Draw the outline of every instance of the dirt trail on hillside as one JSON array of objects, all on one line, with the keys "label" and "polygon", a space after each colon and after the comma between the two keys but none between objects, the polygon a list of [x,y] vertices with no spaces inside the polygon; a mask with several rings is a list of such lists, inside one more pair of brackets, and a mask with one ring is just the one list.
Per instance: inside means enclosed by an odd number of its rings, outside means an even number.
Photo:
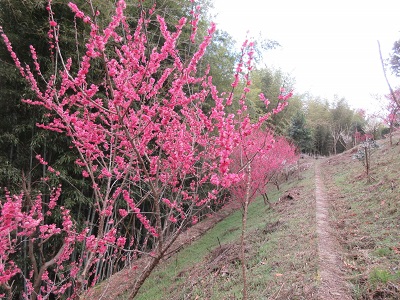
[{"label": "dirt trail on hillside", "polygon": [[320,170],[321,166],[321,161],[318,161],[315,165],[316,197],[316,211],[317,233],[318,244],[319,264],[319,277],[320,283],[318,293],[318,298],[322,300],[348,300],[352,299],[350,295],[349,289],[344,279],[340,268],[342,264],[338,253],[339,245],[336,240],[333,233],[329,218],[329,203],[325,187]]}]

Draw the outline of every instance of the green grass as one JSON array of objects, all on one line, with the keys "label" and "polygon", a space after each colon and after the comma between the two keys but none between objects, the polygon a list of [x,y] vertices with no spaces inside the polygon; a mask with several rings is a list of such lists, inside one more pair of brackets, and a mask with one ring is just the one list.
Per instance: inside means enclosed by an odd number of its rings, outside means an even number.
[{"label": "green grass", "polygon": [[225,221],[219,223],[202,237],[200,240],[196,241],[190,246],[185,248],[178,253],[167,263],[157,268],[153,275],[149,278],[141,289],[142,293],[136,299],[155,299],[165,299],[163,294],[159,291],[166,291],[173,284],[179,283],[186,279],[178,276],[184,269],[200,262],[204,257],[208,253],[213,249],[219,246],[219,242],[223,243],[227,243],[233,240],[238,234],[241,229],[237,227],[240,222],[240,212],[235,212],[224,220]]},{"label": "green grass", "polygon": [[378,285],[382,284],[386,284],[391,281],[395,282],[399,280],[400,278],[400,272],[393,273],[387,270],[375,268],[370,272],[369,277],[369,281],[370,285],[376,288]]},{"label": "green grass", "polygon": [[374,251],[373,254],[378,257],[387,257],[391,256],[392,252],[392,250],[391,249],[387,247],[382,247],[384,248],[379,248]]}]

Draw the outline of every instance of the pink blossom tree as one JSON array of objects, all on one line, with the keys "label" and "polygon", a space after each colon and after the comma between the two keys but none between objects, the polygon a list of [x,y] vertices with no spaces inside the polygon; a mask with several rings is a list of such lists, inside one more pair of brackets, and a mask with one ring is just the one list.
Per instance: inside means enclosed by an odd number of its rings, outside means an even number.
[{"label": "pink blossom tree", "polygon": [[380,58],[383,72],[385,80],[387,84],[390,94],[385,97],[389,100],[389,104],[387,108],[389,111],[389,113],[386,121],[390,127],[390,144],[392,145],[393,141],[392,140],[392,133],[394,122],[398,113],[400,109],[400,89],[393,89],[391,84],[388,78],[384,61],[381,50],[380,42],[378,41],[377,40]]},{"label": "pink blossom tree", "polygon": [[[251,174],[250,199],[253,199],[260,195],[265,197],[267,190],[267,185],[274,176],[285,168],[296,163],[298,156],[296,153],[296,147],[288,142],[284,137],[274,136],[272,131],[266,130],[259,130],[254,132],[248,138],[251,143],[244,152],[239,146],[232,155],[232,171],[238,171],[243,168],[242,164],[251,163]],[[246,190],[244,182],[243,181],[231,186],[230,190],[234,197],[240,203],[241,199],[244,199],[245,190]]]},{"label": "pink blossom tree", "polygon": [[242,142],[235,149],[232,155],[232,170],[241,175],[242,180],[229,188],[232,196],[232,200],[240,204],[242,209],[242,223],[241,246],[242,275],[244,283],[243,298],[247,299],[245,244],[245,238],[248,209],[250,203],[258,196],[266,197],[267,185],[271,177],[275,173],[280,171],[286,166],[293,163],[297,160],[296,150],[294,146],[288,143],[286,139],[282,137],[274,137],[271,131],[266,131],[258,129],[245,136]]},{"label": "pink blossom tree", "polygon": [[[260,128],[271,115],[277,114],[283,110],[287,104],[287,100],[292,96],[292,92],[287,93],[281,88],[277,106],[261,117],[256,122],[251,123],[247,105],[247,96],[250,91],[251,83],[250,74],[253,67],[253,55],[254,53],[253,44],[246,41],[242,46],[242,54],[236,71],[235,80],[232,84],[233,89],[237,86],[241,75],[244,80],[244,86],[238,102],[238,109],[234,118],[234,127],[236,128],[235,137],[237,147],[230,149],[232,154],[230,163],[233,172],[239,175],[240,180],[231,186],[232,193],[236,196],[234,200],[241,204],[242,208],[241,258],[243,285],[243,289],[242,293],[243,299],[247,299],[247,282],[245,258],[245,238],[248,210],[248,206],[255,196],[262,183],[259,179],[253,180],[252,176],[253,172],[252,170],[253,162],[258,160],[263,155],[272,147],[273,140],[271,135],[261,133]],[[259,94],[260,98],[268,108],[269,100],[265,98],[263,94]],[[233,97],[231,92],[228,98],[228,104],[230,104]]]},{"label": "pink blossom tree", "polygon": [[385,123],[389,126],[389,133],[390,145],[394,145],[393,144],[392,134],[399,122],[400,100],[400,89],[397,89],[386,95],[386,99],[389,101],[386,108],[387,108],[387,115],[384,119]]},{"label": "pink blossom tree", "polygon": [[284,137],[275,137],[275,141],[272,145],[271,149],[266,153],[261,162],[260,167],[257,166],[259,170],[259,178],[260,186],[258,189],[259,194],[263,197],[265,203],[269,203],[267,192],[267,185],[272,181],[279,191],[279,177],[284,173],[287,181],[288,170],[293,169],[297,163],[299,157],[297,153],[296,147],[292,144]]},{"label": "pink blossom tree", "polygon": [[[77,17],[92,28],[85,47],[85,54],[78,62],[64,57],[59,42],[60,25],[56,23],[49,0],[49,39],[56,71],[48,78],[44,77],[34,47],[30,48],[34,67],[20,63],[7,36],[1,34],[20,73],[30,84],[36,95],[35,99],[24,99],[24,103],[45,108],[47,121],[36,126],[68,136],[78,155],[75,163],[81,170],[82,177],[91,187],[94,218],[85,224],[76,224],[68,210],[56,204],[63,190],[60,186],[54,187],[48,201],[43,199],[41,192],[34,193],[26,190],[17,195],[8,194],[1,203],[0,226],[0,283],[11,298],[12,292],[12,280],[18,273],[22,276],[26,286],[24,297],[28,299],[43,299],[52,295],[60,298],[68,289],[71,300],[97,282],[107,264],[116,264],[118,259],[134,262],[140,256],[149,258],[147,264],[132,283],[130,297],[135,297],[143,283],[166,253],[180,233],[198,219],[199,215],[218,197],[219,190],[243,180],[248,183],[251,178],[251,161],[257,157],[249,137],[268,119],[269,114],[262,117],[254,124],[250,123],[245,96],[251,85],[248,75],[242,75],[244,68],[250,71],[253,52],[252,43],[245,43],[232,88],[241,80],[245,80],[245,88],[239,100],[240,108],[236,113],[226,114],[226,107],[231,106],[234,99],[232,91],[225,99],[219,95],[208,72],[199,74],[199,63],[216,29],[213,23],[193,56],[185,62],[176,46],[185,25],[192,29],[191,42],[195,40],[199,16],[196,9],[190,22],[183,18],[170,30],[162,17],[153,15],[154,9],[142,14],[135,29],[131,30],[124,15],[125,1],[119,0],[111,23],[102,30],[96,22],[97,10],[90,17],[72,3],[68,4]],[[29,246],[30,262],[28,273],[23,273],[12,257],[25,243]],[[154,17],[159,27],[162,44],[155,48],[149,48],[147,29]],[[247,160],[240,169],[231,170],[231,155],[240,143]],[[54,244],[54,253],[42,253],[39,260],[33,248],[54,243],[56,237],[63,242]],[[99,65],[103,66],[104,76],[101,81],[91,82],[89,74]],[[37,159],[51,176],[57,177],[60,173],[38,155]],[[281,95],[281,103],[270,113],[277,113],[282,110],[291,94]],[[212,109],[207,113],[201,110],[206,101],[213,101]],[[270,149],[272,140],[264,139],[264,149]],[[246,214],[250,196],[250,189],[245,196]],[[54,221],[53,215],[61,215],[61,222]],[[269,101],[260,94],[260,99],[267,105]],[[28,201],[30,205],[26,208],[21,204]],[[127,224],[133,227],[126,229]]]}]

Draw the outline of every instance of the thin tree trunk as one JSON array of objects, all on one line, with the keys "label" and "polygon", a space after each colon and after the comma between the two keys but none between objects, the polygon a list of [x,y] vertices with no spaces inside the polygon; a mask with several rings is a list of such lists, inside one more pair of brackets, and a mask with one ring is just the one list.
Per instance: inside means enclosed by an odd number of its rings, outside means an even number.
[{"label": "thin tree trunk", "polygon": [[[280,189],[279,181],[277,180],[275,180],[274,184],[277,188],[278,192]],[[288,178],[288,176],[286,179],[287,182]]]},{"label": "thin tree trunk", "polygon": [[390,123],[389,134],[390,146],[393,146],[393,140],[392,136],[393,128],[393,122]]},{"label": "thin tree trunk", "polygon": [[297,168],[298,178],[299,182],[301,180],[300,171],[301,173],[300,166],[300,160],[297,160]]},{"label": "thin tree trunk", "polygon": [[247,182],[245,200],[244,204],[243,205],[242,222],[241,243],[241,259],[242,271],[243,287],[242,298],[243,300],[247,300],[248,299],[247,290],[247,270],[245,253],[245,249],[246,243],[245,239],[247,220],[249,202],[250,198],[251,176],[251,165],[249,162],[247,169],[247,177],[248,175]]},{"label": "thin tree trunk", "polygon": [[[158,250],[155,252],[160,254],[152,258],[151,260],[145,268],[141,273],[139,279],[135,282],[131,292],[128,298],[128,299],[132,299],[137,296],[138,293],[143,284],[150,275],[154,269],[165,255],[168,250],[173,244],[179,236],[183,227],[181,226],[176,233],[171,239],[164,243],[164,249]],[[159,245],[158,243],[157,248]]]},{"label": "thin tree trunk", "polygon": [[369,173],[370,169],[370,159],[368,151],[368,148],[366,147],[364,148],[365,152],[365,161],[367,177],[368,183],[370,183],[370,177]]},{"label": "thin tree trunk", "polygon": [[141,287],[145,281],[150,275],[153,270],[158,264],[161,259],[162,258],[158,256],[154,258],[150,261],[150,262],[145,268],[143,272],[141,274],[139,278],[135,283],[131,293],[130,294],[128,298],[129,299],[134,299],[138,293]]},{"label": "thin tree trunk", "polygon": [[271,201],[270,203],[269,198],[267,194],[268,193],[264,193],[262,194],[263,200],[265,205],[267,205],[271,208],[272,206]]},{"label": "thin tree trunk", "polygon": [[34,281],[33,286],[34,293],[31,296],[31,300],[36,300],[38,295],[40,294],[40,288],[42,281],[42,277],[45,271],[51,266],[56,263],[58,259],[63,253],[65,248],[65,244],[64,243],[53,258],[46,262],[41,266],[39,271]]}]

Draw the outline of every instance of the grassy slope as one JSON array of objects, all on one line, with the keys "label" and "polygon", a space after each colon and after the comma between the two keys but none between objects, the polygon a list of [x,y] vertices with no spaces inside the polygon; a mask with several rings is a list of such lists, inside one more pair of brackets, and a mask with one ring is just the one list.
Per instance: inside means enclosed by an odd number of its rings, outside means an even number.
[{"label": "grassy slope", "polygon": [[399,181],[400,167],[400,146],[390,147],[387,140],[383,140],[380,147],[372,156],[372,181],[368,184],[363,165],[357,161],[353,161],[351,151],[345,153],[327,160],[324,169],[325,181],[329,190],[329,195],[332,202],[331,213],[339,240],[343,247],[343,259],[347,280],[352,284],[354,299],[400,299],[400,267],[399,263],[400,257],[400,213]]},{"label": "grassy slope", "polygon": [[[247,236],[248,246],[247,253],[248,261],[249,299],[314,299],[317,279],[317,260],[315,226],[314,193],[314,169],[310,164],[308,169],[302,175],[302,180],[295,180],[281,187],[281,191],[271,191],[269,196],[272,201],[277,202],[272,209],[268,209],[260,198],[250,206]],[[137,299],[143,300],[168,299],[234,299],[241,298],[241,278],[239,258],[239,246],[241,219],[241,213],[238,211],[219,223],[199,240],[181,251],[175,256],[160,266],[152,275],[142,288],[141,292]],[[296,199],[281,199],[278,203],[278,198],[289,189]]]}]

